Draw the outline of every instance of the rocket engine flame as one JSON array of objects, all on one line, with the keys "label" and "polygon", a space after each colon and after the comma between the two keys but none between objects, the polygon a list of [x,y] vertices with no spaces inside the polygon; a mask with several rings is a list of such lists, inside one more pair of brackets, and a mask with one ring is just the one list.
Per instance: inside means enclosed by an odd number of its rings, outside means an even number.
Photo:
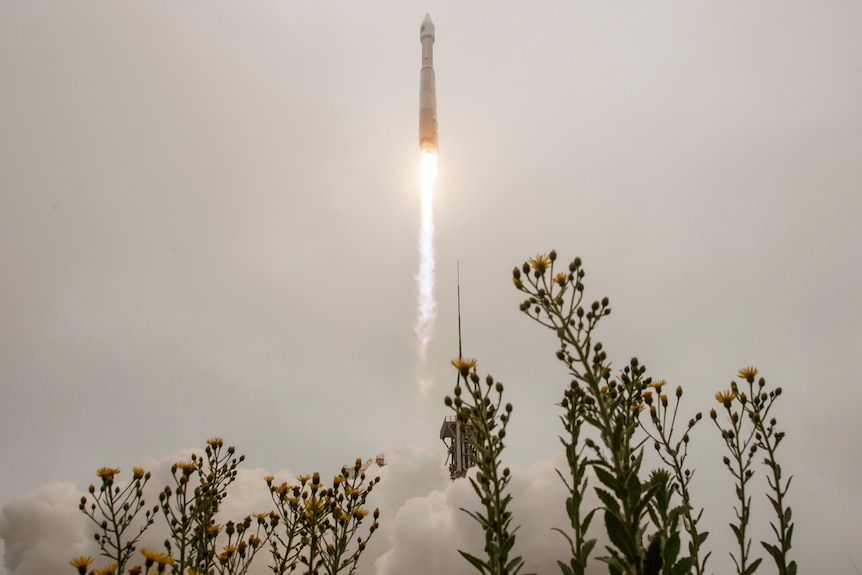
[{"label": "rocket engine flame", "polygon": [[419,238],[420,266],[417,278],[419,291],[418,296],[418,316],[415,330],[418,339],[420,359],[426,361],[427,348],[433,333],[434,322],[436,317],[436,303],[434,299],[434,280],[435,260],[433,240],[434,233],[433,212],[433,195],[437,174],[437,154],[430,150],[422,150],[420,157],[421,210],[421,220]]}]

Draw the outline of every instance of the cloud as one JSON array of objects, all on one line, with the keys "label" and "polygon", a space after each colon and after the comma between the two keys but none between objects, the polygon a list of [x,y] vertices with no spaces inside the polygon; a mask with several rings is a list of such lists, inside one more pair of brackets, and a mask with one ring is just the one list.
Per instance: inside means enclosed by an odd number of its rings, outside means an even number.
[{"label": "cloud", "polygon": [[[374,569],[365,571],[365,575],[405,575],[421,572],[448,573],[456,575],[465,575],[476,572],[458,553],[459,549],[482,557],[484,541],[480,527],[460,509],[477,509],[480,503],[467,480],[450,482],[441,468],[438,454],[432,450],[402,448],[393,460],[391,479],[385,487],[397,492],[405,487],[402,465],[425,470],[434,481],[417,473],[413,478],[414,482],[434,489],[402,501],[390,522],[386,550],[374,561]],[[547,459],[534,462],[526,468],[512,467],[510,490],[513,496],[512,509],[515,524],[519,526],[514,553],[525,558],[524,572],[558,572],[556,560],[566,558],[568,551],[567,544],[561,535],[552,531],[552,527],[564,527],[567,523],[564,509],[565,489],[554,468],[564,469],[566,464],[563,454],[559,453]],[[443,472],[440,480],[436,468]]]},{"label": "cloud", "polygon": [[[371,541],[360,564],[360,575],[405,575],[420,572],[471,573],[472,569],[458,553],[459,548],[481,557],[483,546],[482,531],[460,508],[477,509],[478,501],[467,480],[450,481],[438,451],[428,447],[406,445],[394,449],[383,468],[372,466],[368,474],[380,474],[381,480],[368,502],[381,510],[380,529]],[[9,575],[36,575],[65,572],[72,557],[79,555],[99,556],[89,520],[77,509],[82,493],[72,482],[58,482],[43,486],[6,504],[0,512],[0,536],[6,545],[5,564]],[[567,525],[563,508],[564,488],[553,469],[566,467],[562,453],[536,462],[524,469],[513,468],[511,487],[515,523],[520,525],[514,552],[525,557],[528,572],[557,572],[556,559],[566,557],[567,550],[564,539],[550,529]],[[222,508],[221,517],[238,519],[253,512],[269,510],[272,506],[263,478],[268,472],[260,468],[240,468]],[[170,467],[176,461],[188,458],[194,450],[186,449],[160,459],[145,459],[140,465],[152,472],[147,496],[154,503],[158,487],[170,483]],[[159,548],[166,535],[161,516],[138,545]],[[274,474],[278,481],[294,479],[294,475],[288,468]]]},{"label": "cloud", "polygon": [[94,555],[95,544],[88,529],[87,520],[78,508],[82,492],[78,491],[74,484],[67,482],[55,482],[41,487],[30,493],[17,498],[0,509],[0,536],[5,544],[4,564],[10,575],[42,575],[46,573],[58,573],[70,569],[68,563],[71,558],[80,555]]}]

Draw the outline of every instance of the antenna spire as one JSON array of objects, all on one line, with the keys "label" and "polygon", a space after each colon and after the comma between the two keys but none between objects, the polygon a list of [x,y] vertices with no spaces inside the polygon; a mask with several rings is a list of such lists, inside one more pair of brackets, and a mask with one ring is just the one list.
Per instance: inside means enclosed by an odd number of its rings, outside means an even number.
[{"label": "antenna spire", "polygon": [[463,357],[462,352],[461,318],[460,295],[460,260],[457,260],[457,298],[458,320],[458,356],[459,358]]}]

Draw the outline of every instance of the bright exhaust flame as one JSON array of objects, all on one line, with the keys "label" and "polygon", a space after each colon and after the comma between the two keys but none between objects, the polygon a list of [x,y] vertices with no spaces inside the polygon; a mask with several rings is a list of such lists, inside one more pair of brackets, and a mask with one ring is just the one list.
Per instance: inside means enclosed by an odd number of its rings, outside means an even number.
[{"label": "bright exhaust flame", "polygon": [[419,352],[422,362],[426,360],[427,348],[433,333],[433,328],[436,315],[436,304],[434,300],[434,275],[435,261],[433,241],[434,230],[433,217],[433,194],[437,173],[437,156],[435,152],[428,150],[422,150],[420,158],[421,205],[421,221],[419,239],[420,260],[419,271],[417,278],[419,290],[417,323],[415,329],[419,344]]}]

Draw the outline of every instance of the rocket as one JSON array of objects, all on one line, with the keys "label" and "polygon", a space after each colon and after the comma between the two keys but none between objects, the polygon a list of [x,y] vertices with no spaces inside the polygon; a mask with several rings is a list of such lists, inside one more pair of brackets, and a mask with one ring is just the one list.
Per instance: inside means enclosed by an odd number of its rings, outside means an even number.
[{"label": "rocket", "polygon": [[420,26],[420,41],[422,48],[422,55],[420,75],[419,124],[419,137],[420,153],[437,153],[438,145],[436,98],[435,75],[433,65],[433,46],[435,39],[435,26],[427,12]]}]

